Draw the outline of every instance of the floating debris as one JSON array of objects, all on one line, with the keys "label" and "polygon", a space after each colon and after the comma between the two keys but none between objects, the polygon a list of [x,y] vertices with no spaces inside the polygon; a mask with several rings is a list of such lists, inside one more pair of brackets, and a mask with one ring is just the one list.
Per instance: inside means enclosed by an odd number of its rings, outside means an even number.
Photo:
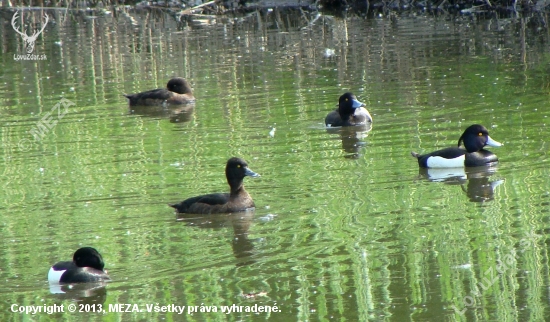
[{"label": "floating debris", "polygon": [[247,299],[253,299],[257,297],[265,297],[267,296],[267,292],[261,291],[263,292],[253,293],[245,293],[247,294],[242,293],[241,296]]},{"label": "floating debris", "polygon": [[323,56],[326,58],[331,58],[335,56],[335,51],[334,49],[326,48],[325,48]]}]

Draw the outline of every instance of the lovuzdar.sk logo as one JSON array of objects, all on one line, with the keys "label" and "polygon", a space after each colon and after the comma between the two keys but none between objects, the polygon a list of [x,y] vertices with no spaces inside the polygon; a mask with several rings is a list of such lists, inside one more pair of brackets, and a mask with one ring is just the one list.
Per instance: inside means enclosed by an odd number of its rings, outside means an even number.
[{"label": "lovuzdar.sk logo", "polygon": [[24,43],[25,51],[28,53],[25,55],[14,55],[14,60],[46,60],[46,54],[37,55],[32,53],[35,47],[35,44],[38,37],[44,30],[48,23],[49,19],[48,15],[44,14],[44,20],[41,30],[35,29],[33,34],[31,36],[27,35],[26,29],[23,29],[24,32],[20,31],[16,23],[19,17],[19,9],[14,14],[11,21],[13,29],[22,36]]}]

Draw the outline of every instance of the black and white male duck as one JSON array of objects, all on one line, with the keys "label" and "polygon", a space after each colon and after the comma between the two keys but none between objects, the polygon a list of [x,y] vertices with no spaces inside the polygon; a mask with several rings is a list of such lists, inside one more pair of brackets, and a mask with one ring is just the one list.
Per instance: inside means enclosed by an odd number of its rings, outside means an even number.
[{"label": "black and white male duck", "polygon": [[193,103],[195,100],[190,86],[184,78],[176,77],[169,80],[166,88],[156,89],[135,94],[123,95],[129,99],[129,106],[149,106],[172,105],[180,105]]},{"label": "black and white male duck", "polygon": [[356,96],[349,92],[341,95],[339,99],[338,108],[328,114],[325,119],[326,126],[331,127],[364,125],[368,123],[372,123],[372,117],[365,107],[364,109],[365,104],[357,100]]},{"label": "black and white male duck", "polygon": [[50,269],[48,275],[48,280],[50,284],[70,283],[103,282],[111,279],[104,270],[104,265],[103,258],[97,250],[91,247],[81,247],[73,254],[73,261],[65,261],[54,264]]},{"label": "black and white male duck", "polygon": [[225,170],[227,181],[230,187],[230,193],[216,193],[198,196],[187,199],[179,203],[168,205],[175,208],[178,213],[208,214],[219,213],[228,213],[244,211],[255,207],[254,201],[245,189],[243,184],[243,180],[246,176],[255,177],[261,176],[249,169],[246,161],[240,158],[232,157],[227,162]]},{"label": "black and white male duck", "polygon": [[[416,157],[420,167],[429,168],[451,168],[466,167],[489,166],[497,165],[498,159],[496,155],[489,151],[484,149],[485,146],[499,147],[503,145],[490,137],[487,129],[483,125],[475,124],[468,127],[459,139],[457,147],[452,147],[421,155],[415,152],[411,152],[412,156]],[[460,147],[463,143],[464,148]]]}]

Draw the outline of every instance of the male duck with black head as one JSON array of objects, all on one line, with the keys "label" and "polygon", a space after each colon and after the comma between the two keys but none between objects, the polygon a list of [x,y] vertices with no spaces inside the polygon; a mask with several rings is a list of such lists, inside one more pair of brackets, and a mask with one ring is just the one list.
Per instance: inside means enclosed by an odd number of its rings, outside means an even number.
[{"label": "male duck with black head", "polygon": [[230,193],[216,193],[198,196],[187,199],[179,203],[170,205],[179,213],[207,214],[220,213],[227,213],[244,211],[255,207],[254,201],[245,189],[243,184],[243,180],[245,176],[256,177],[261,176],[249,169],[246,161],[240,158],[234,157],[228,160],[226,166],[225,170],[227,181],[230,187]]},{"label": "male duck with black head", "polygon": [[169,80],[166,88],[151,90],[135,94],[125,95],[124,96],[129,99],[129,106],[148,106],[171,105],[180,105],[193,103],[195,100],[190,86],[186,80],[180,77],[176,77]]},{"label": "male duck with black head", "polygon": [[[497,156],[488,150],[482,149],[486,146],[498,147],[503,145],[490,137],[487,129],[483,125],[475,124],[468,127],[459,139],[457,147],[452,147],[421,155],[415,152],[410,153],[418,159],[419,166],[425,168],[451,168],[464,167],[493,166],[498,162]],[[462,143],[465,148],[460,148]]]},{"label": "male duck with black head", "polygon": [[48,275],[48,280],[50,284],[70,283],[103,282],[110,280],[110,278],[104,270],[104,265],[103,258],[97,250],[91,247],[81,247],[73,254],[73,261],[65,261],[54,264],[50,269]]},{"label": "male duck with black head", "polygon": [[370,114],[364,106],[364,104],[357,100],[356,96],[349,92],[340,96],[337,109],[331,112],[326,116],[325,121],[326,126],[331,127],[364,125],[368,123],[372,123],[372,118]]}]

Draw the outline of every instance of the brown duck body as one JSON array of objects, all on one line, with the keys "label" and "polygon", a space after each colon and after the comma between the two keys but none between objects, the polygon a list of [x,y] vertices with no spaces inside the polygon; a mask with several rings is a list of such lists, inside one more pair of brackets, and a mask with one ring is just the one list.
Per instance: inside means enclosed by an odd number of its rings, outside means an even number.
[{"label": "brown duck body", "polygon": [[325,119],[325,124],[336,127],[337,126],[359,126],[368,124],[373,122],[369,112],[363,107],[360,107],[355,110],[354,114],[348,115],[344,115],[344,118],[340,113],[338,108],[328,114]]},{"label": "brown duck body", "polygon": [[123,95],[129,99],[129,106],[148,106],[171,105],[180,105],[193,103],[195,100],[191,89],[188,83],[185,79],[178,77],[169,80],[165,89],[156,89],[135,94]]},{"label": "brown duck body", "polygon": [[220,213],[228,213],[242,211],[255,207],[254,201],[245,189],[243,183],[244,176],[258,177],[259,175],[248,168],[248,164],[243,159],[237,158],[232,158],[227,161],[226,170],[225,169],[227,181],[230,187],[230,193],[215,193],[189,198],[179,203],[170,205],[179,213],[209,214]]},{"label": "brown duck body", "polygon": [[210,214],[219,213],[228,213],[244,211],[255,207],[254,201],[243,186],[238,192],[232,193],[217,193],[194,197],[188,199],[178,204],[170,205],[173,207],[180,213]]}]

